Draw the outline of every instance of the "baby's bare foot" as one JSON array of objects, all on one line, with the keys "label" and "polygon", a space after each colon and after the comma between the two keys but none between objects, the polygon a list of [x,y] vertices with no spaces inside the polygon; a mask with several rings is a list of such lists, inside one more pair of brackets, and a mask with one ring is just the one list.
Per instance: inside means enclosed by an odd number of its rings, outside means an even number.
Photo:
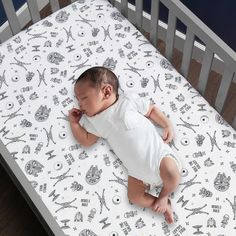
[{"label": "baby's bare foot", "polygon": [[159,213],[165,213],[167,209],[168,205],[168,197],[165,197],[161,198],[157,198],[154,203],[153,206],[152,210]]},{"label": "baby's bare foot", "polygon": [[170,200],[168,198],[168,202],[166,210],[164,214],[165,220],[166,220],[168,224],[172,224],[174,221],[173,213]]}]

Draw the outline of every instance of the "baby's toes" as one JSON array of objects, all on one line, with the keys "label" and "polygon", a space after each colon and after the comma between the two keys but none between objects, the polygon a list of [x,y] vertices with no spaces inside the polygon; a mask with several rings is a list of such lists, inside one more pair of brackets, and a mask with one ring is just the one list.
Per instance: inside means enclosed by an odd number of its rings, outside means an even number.
[{"label": "baby's toes", "polygon": [[161,207],[159,206],[157,206],[155,210],[155,212],[160,213],[161,213]]},{"label": "baby's toes", "polygon": [[164,208],[163,207],[159,207],[158,212],[159,213],[164,213]]},{"label": "baby's toes", "polygon": [[160,213],[165,213],[166,209],[165,207],[162,207],[162,212]]},{"label": "baby's toes", "polygon": [[153,207],[153,211],[157,211],[159,207],[158,203],[157,205],[156,203]]},{"label": "baby's toes", "polygon": [[152,208],[153,211],[156,211],[156,205],[153,205]]},{"label": "baby's toes", "polygon": [[159,209],[160,210],[158,206],[157,206],[154,211],[158,213],[159,213]]}]

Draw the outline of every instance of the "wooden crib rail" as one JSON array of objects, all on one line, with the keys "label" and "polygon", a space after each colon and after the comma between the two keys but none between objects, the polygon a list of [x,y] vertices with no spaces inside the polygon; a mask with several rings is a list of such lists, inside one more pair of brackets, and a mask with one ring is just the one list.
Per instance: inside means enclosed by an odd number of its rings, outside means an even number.
[{"label": "wooden crib rail", "polygon": [[[127,0],[111,0],[110,2],[114,5],[139,29],[143,29],[150,34],[150,40],[155,47],[157,46],[157,41],[160,37],[158,31],[160,30],[159,9],[160,1],[169,10],[166,34],[164,40],[166,45],[165,50],[165,55],[169,61],[172,61],[173,53],[175,47],[176,31],[176,23],[178,18],[187,28],[187,30],[184,43],[182,60],[180,69],[180,73],[187,78],[189,73],[190,64],[192,57],[193,48],[195,47],[195,37],[198,37],[205,45],[204,55],[201,64],[202,64],[197,86],[197,90],[204,96],[210,72],[212,69],[213,60],[218,56],[223,64],[224,69],[222,72],[222,77],[220,86],[216,98],[214,106],[219,113],[223,114],[223,108],[228,105],[225,103],[229,89],[232,82],[236,83],[236,53],[197,17],[183,4],[178,0],[151,0],[151,15],[146,18],[143,9],[143,0],[135,0],[135,9],[127,3]],[[235,113],[233,122],[231,122],[233,127],[236,128],[236,115]],[[127,10],[127,5],[130,8]]]},{"label": "wooden crib rail", "polygon": [[[21,30],[25,25],[20,26],[22,25],[20,23],[13,4],[12,0],[1,0],[7,17],[11,30],[12,35],[14,35],[21,31]],[[31,20],[32,20],[32,23],[34,23],[38,22],[41,18],[40,14],[40,10],[38,6],[38,0],[26,0],[27,2],[27,7],[29,11]],[[49,0],[52,12],[54,12],[60,9],[59,1],[57,0]]]},{"label": "wooden crib rail", "polygon": [[[175,33],[174,34],[176,24],[175,24],[177,16],[187,27],[188,35],[191,40],[190,42],[185,40],[186,47],[183,53],[183,58],[190,55],[192,50],[194,41],[192,38],[196,36],[204,42],[206,46],[204,57],[202,62],[202,66],[199,78],[198,89],[204,96],[205,90],[212,64],[213,59],[215,54],[219,56],[225,63],[225,67],[222,80],[216,100],[215,105],[216,109],[220,112],[222,112],[222,110],[230,84],[236,71],[236,59],[235,52],[227,45],[212,31],[199,19],[187,8],[178,0],[160,0],[169,10],[167,37],[166,43],[167,45],[167,57],[170,61],[172,58],[173,48],[173,44]],[[181,71],[183,75],[187,77],[189,68],[186,66],[185,71]],[[184,66],[184,61],[182,60],[181,68],[185,67]]]},{"label": "wooden crib rail", "polygon": [[14,6],[11,0],[10,1],[8,0],[2,0],[2,2],[6,15],[8,19],[11,30],[13,35],[17,34],[21,29],[19,21],[16,14]]}]

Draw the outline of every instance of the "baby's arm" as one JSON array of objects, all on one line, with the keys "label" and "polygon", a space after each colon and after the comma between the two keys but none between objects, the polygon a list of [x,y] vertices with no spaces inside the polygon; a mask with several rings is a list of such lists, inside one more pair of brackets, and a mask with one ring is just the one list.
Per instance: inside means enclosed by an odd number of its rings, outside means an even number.
[{"label": "baby's arm", "polygon": [[73,109],[69,111],[69,119],[71,128],[73,135],[75,138],[82,146],[87,147],[88,147],[94,144],[100,138],[95,135],[88,132],[79,124],[79,121],[82,116],[82,115],[81,111],[75,108],[73,108]]},{"label": "baby's arm", "polygon": [[174,134],[170,120],[164,115],[164,113],[155,106],[154,105],[150,105],[150,107],[147,113],[148,114],[145,114],[146,117],[151,119],[153,121],[158,124],[162,127],[164,128],[163,137],[164,142],[168,143],[169,142],[173,139],[174,135]]}]

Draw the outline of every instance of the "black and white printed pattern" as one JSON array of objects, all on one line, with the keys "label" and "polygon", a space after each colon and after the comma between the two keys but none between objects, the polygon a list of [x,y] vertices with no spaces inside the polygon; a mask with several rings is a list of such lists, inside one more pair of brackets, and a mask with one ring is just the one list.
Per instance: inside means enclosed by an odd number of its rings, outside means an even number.
[{"label": "black and white printed pattern", "polygon": [[[221,235],[236,235],[236,193],[234,184],[236,180],[236,133],[208,103],[199,94],[143,36],[136,28],[105,0],[80,0],[44,19],[0,45],[0,137],[16,162],[22,170],[63,231],[67,235],[107,235],[111,236],[132,235],[173,236],[201,234],[210,236]],[[171,195],[175,219],[174,225],[167,225],[162,215],[155,214],[149,209],[143,209],[129,203],[127,196],[127,173],[121,162],[103,139],[90,148],[85,149],[73,139],[68,120],[68,110],[78,105],[73,92],[74,82],[79,75],[88,68],[97,65],[107,67],[117,74],[121,87],[120,92],[133,91],[144,97],[148,97],[154,103],[169,117],[174,127],[175,137],[170,145],[182,160],[183,166],[181,183],[176,192]],[[151,193],[157,195],[161,187],[155,187]],[[158,133],[163,131],[157,127]]]}]

